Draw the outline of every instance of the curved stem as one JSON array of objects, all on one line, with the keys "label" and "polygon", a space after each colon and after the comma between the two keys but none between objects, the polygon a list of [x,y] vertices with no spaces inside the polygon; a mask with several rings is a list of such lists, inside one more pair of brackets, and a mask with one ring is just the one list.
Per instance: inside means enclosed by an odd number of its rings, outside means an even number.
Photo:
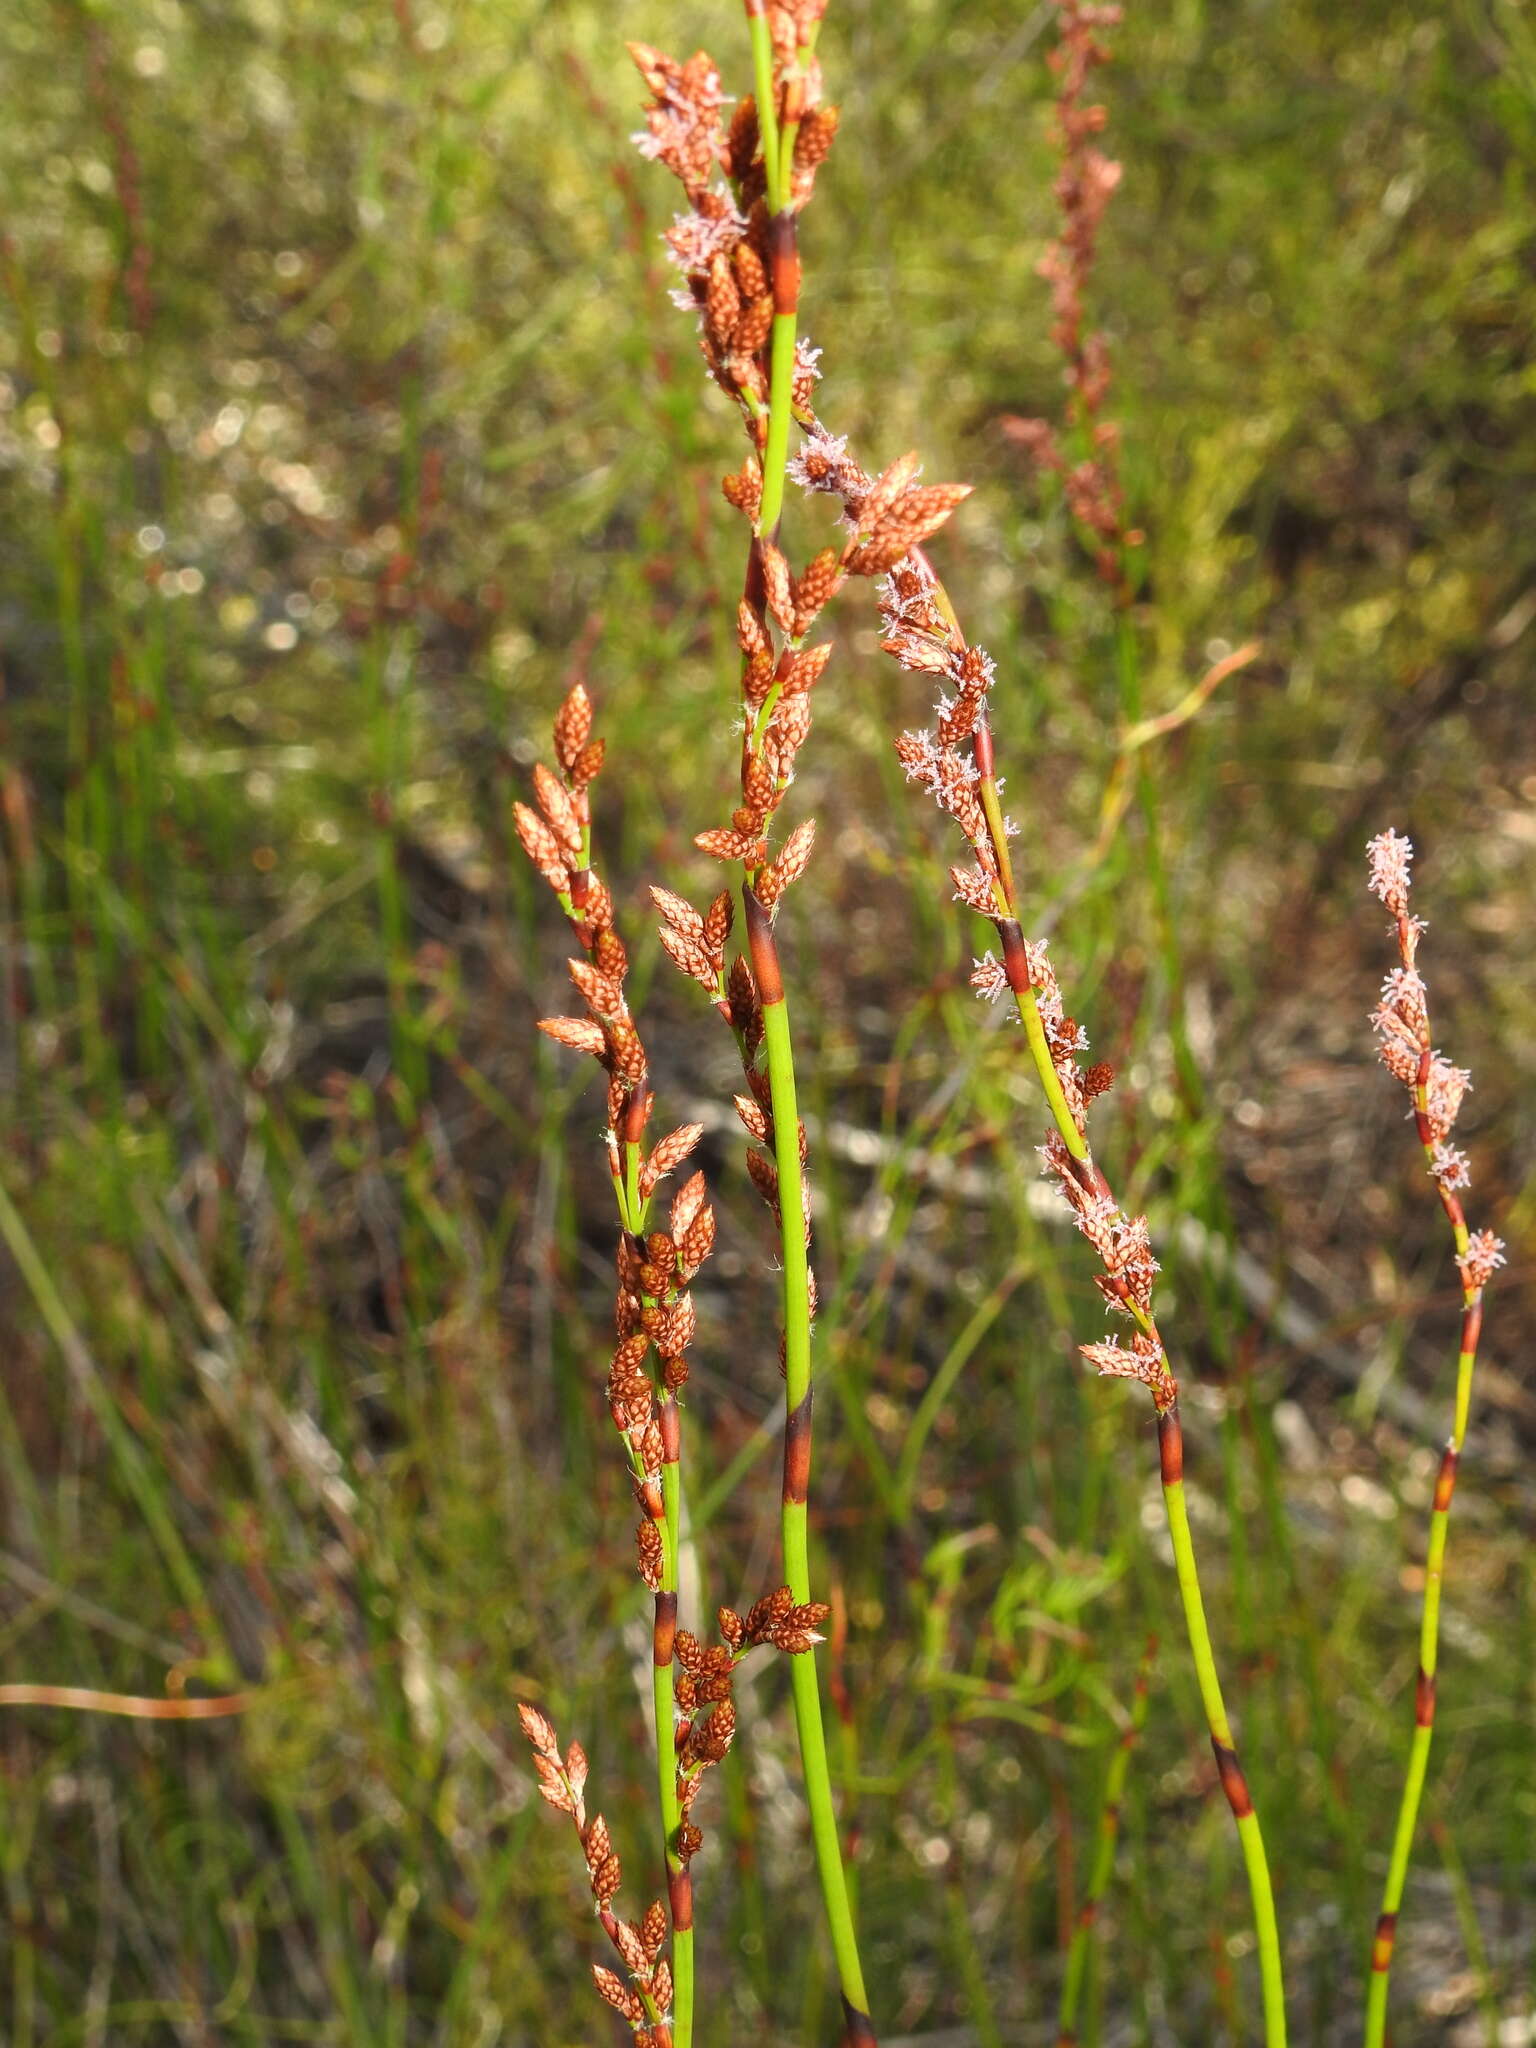
[{"label": "curved stem", "polygon": [[1144,1726],[1149,1698],[1151,1664],[1156,1652],[1156,1636],[1147,1642],[1135,1683],[1130,1720],[1119,1738],[1108,1769],[1100,1812],[1095,1850],[1086,1895],[1079,1910],[1069,1946],[1058,2011],[1058,2048],[1074,2048],[1077,2041],[1076,2020],[1098,1911],[1112,1875],[1126,1778],[1132,1751]]},{"label": "curved stem", "polygon": [[[762,1007],[778,1182],[783,1289],[786,1401],[782,1534],[785,1580],[798,1604],[811,1600],[808,1548],[808,1499],[813,1403],[807,1218],[793,1049],[787,1007],[772,924],[750,886],[743,887],[743,905],[753,968]],[[810,1653],[789,1659],[793,1704],[819,1878],[840,1981],[849,2048],[869,2048],[874,2040],[837,1824],[815,1659]]]},{"label": "curved stem", "polygon": [[[1481,1294],[1473,1291],[1465,1302],[1458,1365],[1453,1428],[1442,1455],[1433,1498],[1421,1622],[1419,1667],[1415,1692],[1415,1718],[1407,1769],[1371,1955],[1364,2036],[1365,2048],[1381,2048],[1385,2040],[1388,1988],[1397,1926],[1428,1765],[1436,1703],[1440,1603],[1451,1506],[1467,1424],[1481,1317]],[[1465,1239],[1464,1223],[1457,1235]]]},{"label": "curved stem", "polygon": [[1266,2048],[1285,2048],[1286,2036],[1283,1972],[1273,1891],[1260,1826],[1238,1757],[1222,1694],[1203,1603],[1184,1490],[1182,1433],[1176,1401],[1158,1417],[1162,1485],[1187,1631],[1219,1776],[1237,1827],[1252,1899],[1260,1967]]},{"label": "curved stem", "polygon": [[662,1466],[664,1514],[661,1530],[663,1543],[661,1585],[656,1594],[653,1645],[653,1699],[655,1710],[658,1781],[673,1937],[672,1962],[674,1985],[673,2030],[676,2048],[692,2048],[695,1976],[691,1876],[677,1849],[682,1813],[677,1781],[675,1690],[673,1652],[678,1611],[681,1507],[680,1463],[677,1454],[677,1403],[669,1396],[659,1408],[667,1455]]}]

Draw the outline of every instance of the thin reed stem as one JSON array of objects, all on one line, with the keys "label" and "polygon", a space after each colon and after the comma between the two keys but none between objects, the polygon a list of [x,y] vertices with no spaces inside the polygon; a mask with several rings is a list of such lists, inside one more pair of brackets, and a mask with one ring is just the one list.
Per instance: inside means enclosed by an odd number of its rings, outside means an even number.
[{"label": "thin reed stem", "polygon": [[[783,1293],[786,1421],[781,1524],[785,1579],[797,1602],[809,1602],[808,1505],[813,1403],[807,1212],[800,1150],[796,1079],[788,1010],[772,924],[751,887],[743,886],[744,919],[762,1014],[772,1113],[779,1202]],[[819,1879],[840,1980],[847,2042],[856,2048],[875,2041],[844,1867],[828,1760],[817,1670],[811,1657],[791,1659],[792,1698]]]},{"label": "thin reed stem", "polygon": [[1470,1184],[1468,1162],[1447,1140],[1471,1077],[1433,1049],[1425,986],[1415,967],[1422,922],[1409,913],[1411,842],[1389,830],[1369,843],[1370,887],[1394,917],[1401,965],[1387,976],[1373,1021],[1383,1063],[1409,1090],[1417,1134],[1452,1233],[1464,1290],[1451,1431],[1443,1451],[1433,1494],[1426,1563],[1412,1737],[1384,1888],[1371,1950],[1364,2032],[1365,2048],[1384,2048],[1389,1986],[1398,1923],[1428,1767],[1436,1709],[1440,1610],[1450,1511],[1468,1425],[1486,1282],[1503,1260],[1503,1244],[1489,1231],[1470,1232],[1458,1191]]},{"label": "thin reed stem", "polygon": [[[703,1131],[700,1124],[681,1125],[646,1153],[644,1136],[653,1104],[644,1049],[624,991],[629,956],[614,927],[612,895],[593,868],[589,789],[603,765],[603,742],[591,738],[591,702],[578,681],[555,720],[554,739],[561,775],[539,766],[533,774],[539,810],[516,804],[513,819],[525,851],[555,893],[582,953],[567,964],[588,1015],[542,1019],[539,1027],[557,1042],[597,1058],[608,1077],[607,1161],[618,1217],[618,1340],[605,1392],[640,1512],[637,1545],[639,1573],[652,1594],[652,1676],[659,1817],[667,1882],[667,1910],[656,1904],[644,1921],[621,1927],[608,1910],[619,1883],[618,1861],[599,1821],[588,1831],[581,1799],[586,1767],[579,1745],[562,1760],[547,1720],[530,1707],[522,1711],[548,1799],[577,1818],[599,1911],[628,1971],[628,1982],[600,1968],[595,1976],[600,1995],[629,2018],[643,2048],[692,2048],[696,1988],[690,1860],[700,1840],[687,1812],[702,1771],[726,1752],[735,1719],[716,1693],[701,1714],[683,1713],[677,1671],[682,1488],[679,1390],[689,1377],[685,1355],[696,1326],[689,1285],[713,1245],[714,1225],[701,1172],[693,1175],[671,1200],[669,1232],[649,1229],[652,1196],[661,1180],[684,1164]],[[671,1961],[661,1958],[661,1945],[670,1928]],[[654,1376],[645,1366],[653,1346],[659,1358]],[[688,1708],[700,1705],[690,1677]]]},{"label": "thin reed stem", "polygon": [[[994,923],[1003,958],[979,961],[973,983],[987,997],[1011,991],[1054,1126],[1045,1159],[1106,1269],[1097,1282],[1107,1301],[1136,1325],[1130,1347],[1111,1340],[1080,1348],[1102,1374],[1137,1379],[1149,1387],[1158,1417],[1161,1479],[1187,1633],[1221,1783],[1236,1823],[1251,1897],[1260,1971],[1266,2048],[1283,2048],[1286,2038],[1283,1969],[1273,1890],[1260,1825],[1238,1757],[1217,1673],[1185,1500],[1183,1439],[1174,1378],[1151,1306],[1156,1270],[1144,1218],[1126,1218],[1092,1156],[1087,1137],[1087,1106],[1114,1078],[1108,1068],[1080,1069],[1076,1057],[1086,1042],[1065,1010],[1044,943],[1026,943],[996,776],[994,741],[987,708],[994,675],[989,656],[967,645],[951,602],[922,551],[914,548],[894,569],[883,596],[884,646],[907,667],[944,675],[960,694],[941,703],[938,733],[906,733],[896,743],[904,767],[960,825],[977,860],[975,869],[951,869],[959,900]],[[969,738],[970,764],[956,750]]]},{"label": "thin reed stem", "polygon": [[1144,1726],[1150,1694],[1150,1673],[1158,1642],[1155,1635],[1149,1639],[1141,1659],[1135,1683],[1129,1720],[1118,1740],[1108,1768],[1098,1822],[1094,1855],[1085,1896],[1077,1913],[1069,1946],[1059,2004],[1057,2048],[1076,2048],[1078,2038],[1076,2022],[1098,1914],[1112,1875],[1125,1787],[1131,1756]]}]

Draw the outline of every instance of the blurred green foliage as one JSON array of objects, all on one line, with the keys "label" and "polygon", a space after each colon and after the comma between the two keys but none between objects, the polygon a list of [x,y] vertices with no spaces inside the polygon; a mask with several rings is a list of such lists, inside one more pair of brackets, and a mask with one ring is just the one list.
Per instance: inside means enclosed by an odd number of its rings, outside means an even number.
[{"label": "blurred green foliage", "polygon": [[[735,9],[470,0],[17,0],[4,11],[0,367],[0,1069],[6,1097],[0,1682],[252,1690],[243,1718],[168,1727],[13,1708],[0,1716],[0,2033],[15,2048],[130,2042],[576,2043],[604,2024],[582,1980],[595,1952],[566,1837],[531,1797],[512,1701],[532,1696],[588,1748],[638,1908],[654,1885],[629,1511],[600,1400],[609,1222],[586,1079],[530,1029],[562,982],[551,906],[508,849],[507,817],[567,676],[585,669],[610,743],[599,836],[629,918],[663,1114],[725,1099],[727,1053],[644,939],[641,880],[708,887],[690,838],[727,804],[737,527],[714,488],[738,443],[665,296],[665,184],[627,146],[640,98],[621,37],[715,50],[732,88],[747,72]],[[1420,1554],[1456,1312],[1445,1234],[1362,1022],[1386,953],[1360,881],[1363,839],[1390,821],[1418,838],[1436,1024],[1479,1083],[1467,1120],[1476,1206],[1511,1242],[1454,1524],[1431,1812],[1399,1944],[1400,2044],[1485,2041],[1533,2013],[1533,1391],[1518,1376],[1531,1273],[1536,574],[1536,34],[1517,0],[1133,8],[1105,92],[1123,165],[1097,283],[1150,579],[1138,624],[1150,713],[1249,636],[1263,651],[1154,762],[1177,949],[1157,942],[1142,814],[1099,836],[1119,717],[1109,618],[1071,534],[995,425],[1060,406],[1038,258],[1052,227],[1048,12],[983,0],[833,0],[822,52],[845,123],[805,226],[805,321],[824,354],[823,411],[876,464],[917,445],[930,474],[982,485],[941,546],[963,617],[999,658],[998,738],[1069,1002],[1122,1073],[1098,1145],[1164,1245],[1212,1604],[1289,1927],[1299,2041],[1348,2040],[1410,1714]],[[795,803],[824,833],[786,914],[817,1174],[824,1384],[815,1493],[841,1772],[883,2029],[1044,2041],[1105,1764],[1147,1628],[1164,1636],[1084,2038],[1236,2043],[1255,2026],[1239,1873],[1174,1625],[1144,1409],[1080,1377],[1071,1348],[1101,1328],[1084,1261],[1037,1204],[1030,1085],[965,988],[971,945],[888,740],[920,714],[850,598]],[[697,1868],[707,2041],[831,2039],[832,1985],[811,1910],[780,1672],[752,1684]],[[705,1606],[773,1577],[775,1352],[764,1247],[734,1141],[716,1121],[708,1145],[725,1227],[708,1281],[687,1448]]]}]

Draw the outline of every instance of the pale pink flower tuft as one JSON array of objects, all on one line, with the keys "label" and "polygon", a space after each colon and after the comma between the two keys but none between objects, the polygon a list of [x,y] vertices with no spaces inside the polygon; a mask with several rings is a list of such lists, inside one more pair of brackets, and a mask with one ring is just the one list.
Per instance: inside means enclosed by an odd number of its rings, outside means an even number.
[{"label": "pale pink flower tuft", "polygon": [[1395,917],[1406,917],[1411,878],[1409,870],[1413,854],[1412,841],[1389,828],[1368,842],[1369,888]]},{"label": "pale pink flower tuft", "polygon": [[1490,1230],[1474,1231],[1470,1236],[1466,1253],[1458,1256],[1457,1263],[1468,1291],[1477,1291],[1485,1286],[1495,1270],[1506,1263],[1503,1241]]}]

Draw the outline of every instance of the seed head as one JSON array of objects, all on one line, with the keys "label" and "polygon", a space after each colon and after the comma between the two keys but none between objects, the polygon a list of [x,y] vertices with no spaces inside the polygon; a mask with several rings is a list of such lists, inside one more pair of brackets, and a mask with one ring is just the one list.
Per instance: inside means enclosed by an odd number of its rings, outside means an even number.
[{"label": "seed head", "polygon": [[577,681],[568,693],[555,717],[553,729],[554,744],[557,757],[568,772],[572,770],[589,738],[593,714],[591,701],[583,684]]}]

